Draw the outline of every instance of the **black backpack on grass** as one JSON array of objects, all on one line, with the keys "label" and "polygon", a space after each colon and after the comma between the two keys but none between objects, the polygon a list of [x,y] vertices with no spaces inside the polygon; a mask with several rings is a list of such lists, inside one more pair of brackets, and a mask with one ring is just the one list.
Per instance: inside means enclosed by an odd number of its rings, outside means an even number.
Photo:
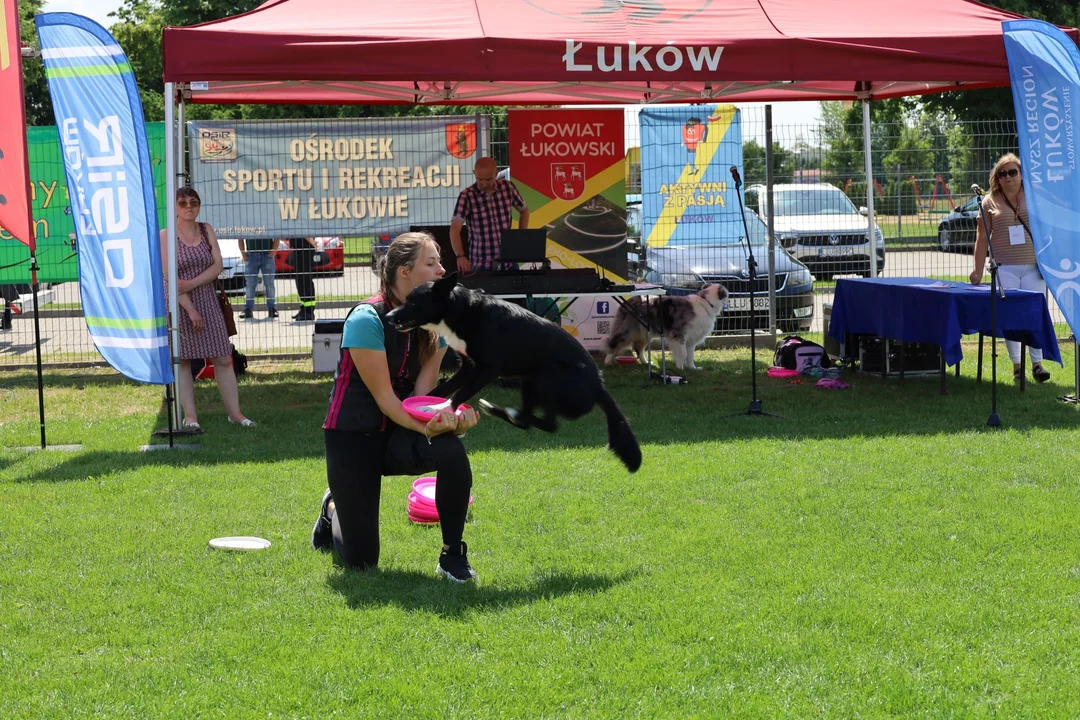
[{"label": "black backpack on grass", "polygon": [[790,336],[781,340],[777,345],[774,360],[774,365],[780,367],[801,372],[811,367],[818,367],[827,368],[832,366],[832,361],[821,345],[797,336]]}]

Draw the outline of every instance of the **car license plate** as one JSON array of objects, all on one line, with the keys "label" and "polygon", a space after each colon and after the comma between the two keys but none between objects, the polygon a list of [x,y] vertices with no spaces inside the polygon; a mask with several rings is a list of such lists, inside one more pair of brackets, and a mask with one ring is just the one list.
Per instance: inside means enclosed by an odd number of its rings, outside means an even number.
[{"label": "car license plate", "polygon": [[843,257],[852,256],[854,252],[854,249],[850,247],[823,247],[819,249],[818,253],[820,257]]},{"label": "car license plate", "polygon": [[[750,297],[736,297],[728,299],[728,305],[731,310],[738,311],[749,311],[750,307]],[[769,296],[754,296],[754,310],[769,310]]]}]

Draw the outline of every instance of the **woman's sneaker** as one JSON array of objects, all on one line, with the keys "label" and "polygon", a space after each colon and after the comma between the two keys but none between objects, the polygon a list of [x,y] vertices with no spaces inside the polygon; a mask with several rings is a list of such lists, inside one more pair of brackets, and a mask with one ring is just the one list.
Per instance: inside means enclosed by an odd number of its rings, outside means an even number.
[{"label": "woman's sneaker", "polygon": [[443,550],[440,554],[436,571],[438,575],[456,583],[463,583],[475,581],[478,576],[469,564],[467,558],[467,544],[461,541],[459,549]]},{"label": "woman's sneaker", "polygon": [[330,519],[329,505],[332,501],[331,491],[327,489],[324,494],[319,515],[312,530],[312,537],[311,541],[313,549],[320,550],[324,549],[328,550],[333,548],[332,523]]}]

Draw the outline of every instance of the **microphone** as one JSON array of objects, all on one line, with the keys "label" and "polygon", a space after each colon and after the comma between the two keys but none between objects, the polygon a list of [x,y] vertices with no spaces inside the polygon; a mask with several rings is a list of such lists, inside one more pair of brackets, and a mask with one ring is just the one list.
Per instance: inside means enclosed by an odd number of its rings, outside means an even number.
[{"label": "microphone", "polygon": [[971,192],[977,196],[981,197],[984,196],[984,192],[982,188],[977,184],[972,184],[970,187]]},{"label": "microphone", "polygon": [[730,172],[734,181],[737,186],[741,185],[741,178],[737,167],[733,165],[730,168]]}]

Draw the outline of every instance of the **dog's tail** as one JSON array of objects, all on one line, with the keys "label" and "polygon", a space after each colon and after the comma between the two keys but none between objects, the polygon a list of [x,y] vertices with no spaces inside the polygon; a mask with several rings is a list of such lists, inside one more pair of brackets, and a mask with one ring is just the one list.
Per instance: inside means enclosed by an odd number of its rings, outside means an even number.
[{"label": "dog's tail", "polygon": [[605,346],[609,353],[614,353],[629,344],[632,333],[634,329],[633,325],[635,322],[625,309],[620,307],[612,324],[611,330],[605,341]]},{"label": "dog's tail", "polygon": [[605,387],[601,386],[599,392],[598,403],[606,414],[609,434],[609,447],[622,461],[631,473],[641,468],[642,454],[637,440],[626,418]]}]

